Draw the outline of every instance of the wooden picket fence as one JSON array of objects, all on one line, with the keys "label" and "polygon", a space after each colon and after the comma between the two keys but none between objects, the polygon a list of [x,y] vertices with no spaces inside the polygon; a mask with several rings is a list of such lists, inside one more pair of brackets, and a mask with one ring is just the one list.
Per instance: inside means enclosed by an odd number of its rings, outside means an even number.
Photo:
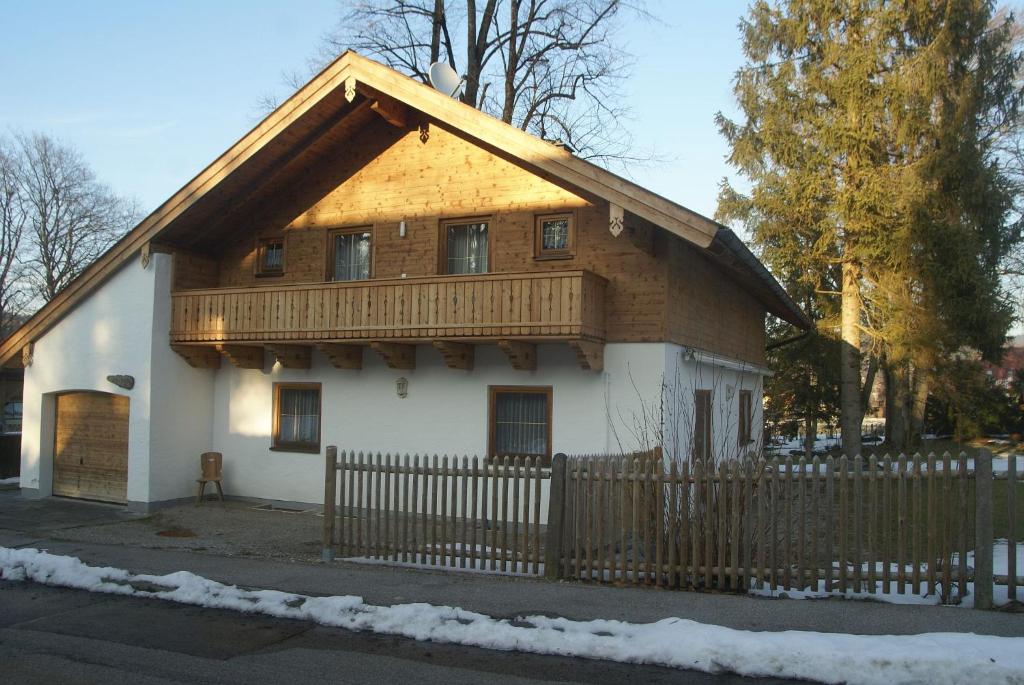
[{"label": "wooden picket fence", "polygon": [[[935,595],[949,603],[967,595],[973,582],[975,607],[991,607],[994,585],[1006,586],[1009,599],[1017,598],[1016,535],[1016,489],[1020,480],[1012,458],[1008,472],[993,474],[991,455],[982,449],[971,469],[966,455],[756,460],[706,465],[699,461],[678,466],[651,457],[554,457],[549,468],[527,458],[449,458],[341,453],[329,446],[325,484],[323,558],[341,557],[586,581],[697,590]],[[992,574],[993,498],[1001,486],[1007,509],[1007,574]]]},{"label": "wooden picket fence", "polygon": [[328,447],[324,516],[324,557],[343,556],[412,564],[533,575],[543,574],[541,521],[542,505],[546,510],[546,482],[550,477],[550,468],[543,468],[539,460],[528,458],[429,457],[342,452],[339,456],[335,447]]},{"label": "wooden picket fence", "polygon": [[[659,461],[618,458],[568,459],[562,524],[565,529],[558,576],[590,581],[651,585],[672,588],[737,591],[760,587],[767,590],[937,595],[947,602],[967,595],[969,582],[984,576],[986,548],[988,577],[991,573],[991,508],[993,484],[1005,480],[1010,514],[1008,544],[1011,561],[1016,555],[1013,517],[1016,470],[993,477],[991,471],[969,470],[966,454],[922,457],[777,459],[706,465],[699,461],[665,469]],[[1017,571],[1012,561],[1007,575],[989,581],[1008,585],[1009,598],[1016,598]],[[977,549],[975,566],[960,562]],[[969,521],[987,520],[987,532]]]}]

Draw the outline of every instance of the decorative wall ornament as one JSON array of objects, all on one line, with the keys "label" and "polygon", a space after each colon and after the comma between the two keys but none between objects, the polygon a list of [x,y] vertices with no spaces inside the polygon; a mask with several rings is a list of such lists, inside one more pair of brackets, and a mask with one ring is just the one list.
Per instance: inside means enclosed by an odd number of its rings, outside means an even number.
[{"label": "decorative wall ornament", "polygon": [[421,142],[425,144],[429,139],[430,135],[428,123],[421,123],[418,128],[419,128],[419,138]]},{"label": "decorative wall ornament", "polygon": [[618,237],[622,232],[624,228],[624,211],[622,207],[613,203],[611,203],[609,207],[609,230],[614,237]]},{"label": "decorative wall ornament", "polygon": [[151,245],[148,241],[142,247],[140,251],[140,257],[141,265],[143,269],[147,269],[151,261],[152,254]]},{"label": "decorative wall ornament", "polygon": [[133,376],[129,375],[108,375],[106,378],[107,381],[117,386],[130,391],[135,385],[135,380]]},{"label": "decorative wall ornament", "polygon": [[396,392],[398,397],[403,399],[407,397],[408,393],[408,380],[404,377],[399,377],[396,381]]},{"label": "decorative wall ornament", "polygon": [[354,99],[356,94],[356,85],[357,83],[355,78],[351,77],[345,80],[345,86],[344,94],[347,101],[351,103]]},{"label": "decorative wall ornament", "polygon": [[22,362],[24,367],[28,367],[32,365],[34,360],[34,343],[30,342],[23,348],[22,353]]}]

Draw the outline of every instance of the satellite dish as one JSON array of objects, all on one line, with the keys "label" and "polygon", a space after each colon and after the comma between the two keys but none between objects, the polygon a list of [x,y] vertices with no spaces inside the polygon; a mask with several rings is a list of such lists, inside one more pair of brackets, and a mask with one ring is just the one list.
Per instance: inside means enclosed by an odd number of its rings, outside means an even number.
[{"label": "satellite dish", "polygon": [[435,62],[430,65],[429,70],[429,79],[433,87],[451,97],[455,98],[461,89],[464,81],[452,67],[445,63],[441,62]]}]

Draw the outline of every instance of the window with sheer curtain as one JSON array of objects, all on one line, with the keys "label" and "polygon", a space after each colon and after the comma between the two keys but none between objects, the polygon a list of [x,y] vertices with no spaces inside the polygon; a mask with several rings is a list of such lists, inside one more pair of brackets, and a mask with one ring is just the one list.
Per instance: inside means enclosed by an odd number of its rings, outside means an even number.
[{"label": "window with sheer curtain", "polygon": [[304,451],[319,451],[320,439],[320,401],[321,391],[320,384],[289,384],[279,383],[274,385],[274,424],[273,446],[279,449],[292,449]]},{"label": "window with sheer curtain", "polygon": [[257,241],[256,276],[281,276],[284,271],[284,238],[277,237],[261,239]]},{"label": "window with sheer curtain", "polygon": [[475,223],[453,223],[444,225],[444,235],[446,246],[446,273],[451,274],[475,274],[488,272],[488,225],[485,221]]},{"label": "window with sheer curtain", "polygon": [[534,388],[518,387],[491,388],[490,407],[491,420],[489,453],[493,456],[520,456],[541,457],[546,461],[550,458],[551,440],[551,389],[547,387]]},{"label": "window with sheer curtain", "polygon": [[333,269],[332,278],[336,281],[363,280],[370,278],[370,259],[371,235],[369,231],[357,230],[355,231],[340,231],[333,234]]}]

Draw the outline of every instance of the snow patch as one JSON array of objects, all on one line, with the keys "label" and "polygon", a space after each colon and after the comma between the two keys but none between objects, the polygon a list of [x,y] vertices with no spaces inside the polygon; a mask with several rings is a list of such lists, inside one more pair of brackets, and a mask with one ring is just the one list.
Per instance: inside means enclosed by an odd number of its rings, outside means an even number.
[{"label": "snow patch", "polygon": [[809,679],[820,682],[883,685],[926,682],[935,684],[969,682],[1024,683],[1024,639],[957,633],[874,636],[799,631],[765,632],[737,630],[673,617],[644,625],[611,620],[577,621],[558,617],[526,616],[503,620],[453,607],[420,603],[385,606],[368,605],[358,596],[313,597],[271,590],[253,590],[225,585],[185,571],[160,576],[131,573],[123,569],[90,566],[75,557],[53,555],[41,550],[0,548],[0,579],[41,583],[114,594],[153,597],[193,605],[311,621],[325,625],[424,640],[495,649],[658,665],[714,673],[731,672],[743,675]]}]

